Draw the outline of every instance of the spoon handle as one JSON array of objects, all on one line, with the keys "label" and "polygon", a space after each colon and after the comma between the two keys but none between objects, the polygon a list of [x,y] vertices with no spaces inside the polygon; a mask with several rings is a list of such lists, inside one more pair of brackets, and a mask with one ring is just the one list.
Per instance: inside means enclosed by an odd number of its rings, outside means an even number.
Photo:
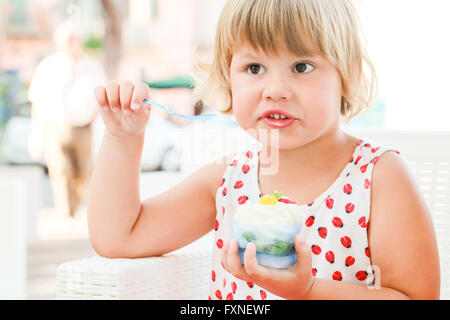
[{"label": "spoon handle", "polygon": [[153,105],[162,109],[169,113],[169,114],[180,117],[186,120],[195,122],[196,121],[203,121],[208,120],[216,116],[215,114],[211,114],[193,115],[184,115],[176,112],[154,101],[148,99],[144,99],[143,102]]}]

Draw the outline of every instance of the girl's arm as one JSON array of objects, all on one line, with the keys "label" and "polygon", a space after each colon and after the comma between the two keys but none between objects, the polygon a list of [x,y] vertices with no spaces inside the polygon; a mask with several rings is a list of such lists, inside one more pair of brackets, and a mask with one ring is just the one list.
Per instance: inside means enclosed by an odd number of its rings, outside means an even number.
[{"label": "girl's arm", "polygon": [[440,291],[440,269],[437,243],[433,225],[429,211],[409,169],[399,155],[393,152],[386,152],[377,162],[373,172],[371,215],[368,230],[370,254],[374,268],[379,271],[376,275],[379,279],[379,286],[370,287],[339,282],[332,280],[315,279],[315,283],[307,298],[312,299],[439,299]]},{"label": "girl's arm", "polygon": [[123,141],[113,137],[105,136],[98,157],[92,179],[89,206],[89,225],[91,241],[95,250],[103,256],[129,258],[145,257],[163,254],[177,249],[201,237],[213,228],[216,214],[215,201],[215,194],[226,165],[221,161],[214,162],[198,170],[175,186],[161,194],[141,202],[139,188],[140,162],[143,143],[143,137]]},{"label": "girl's arm", "polygon": [[145,129],[149,119],[151,108],[142,104],[143,99],[150,96],[148,87],[143,83],[134,84],[129,81],[124,82],[110,81],[105,87],[100,86],[95,89],[95,97],[101,109],[101,113],[106,129],[95,165],[91,181],[87,209],[89,234],[94,249],[101,255],[111,257],[142,257],[162,254],[179,248],[200,237],[213,228],[216,214],[215,201],[215,194],[226,166],[225,161],[214,162],[202,168],[171,189],[161,194],[141,202],[139,186],[140,168]]}]

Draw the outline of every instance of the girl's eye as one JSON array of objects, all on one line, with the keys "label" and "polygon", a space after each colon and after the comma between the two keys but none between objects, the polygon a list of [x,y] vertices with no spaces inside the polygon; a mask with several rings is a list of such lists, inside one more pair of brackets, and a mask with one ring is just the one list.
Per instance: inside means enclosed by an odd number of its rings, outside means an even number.
[{"label": "girl's eye", "polygon": [[314,66],[311,65],[311,64],[304,62],[300,63],[297,63],[295,66],[295,71],[301,73],[306,73],[310,72],[314,70]]},{"label": "girl's eye", "polygon": [[264,70],[264,69],[261,65],[257,64],[250,64],[247,68],[248,73],[253,74],[259,74],[263,72]]}]

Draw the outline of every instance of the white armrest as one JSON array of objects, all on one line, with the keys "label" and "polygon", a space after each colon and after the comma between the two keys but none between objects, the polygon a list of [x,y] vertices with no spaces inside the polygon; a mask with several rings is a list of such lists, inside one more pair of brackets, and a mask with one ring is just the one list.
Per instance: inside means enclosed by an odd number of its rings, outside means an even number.
[{"label": "white armrest", "polygon": [[210,271],[211,255],[206,253],[190,253],[138,259],[116,259],[97,257],[67,262],[59,266],[57,274],[57,299],[182,299],[208,299],[209,281],[208,272]]},{"label": "white armrest", "polygon": [[60,265],[57,271],[57,299],[162,299],[169,300],[173,299],[186,300],[190,299],[197,300],[208,299],[209,287],[209,280],[212,258],[212,242],[213,232],[187,246],[171,253],[158,257],[131,259],[116,259],[101,257],[95,257],[67,262]]}]

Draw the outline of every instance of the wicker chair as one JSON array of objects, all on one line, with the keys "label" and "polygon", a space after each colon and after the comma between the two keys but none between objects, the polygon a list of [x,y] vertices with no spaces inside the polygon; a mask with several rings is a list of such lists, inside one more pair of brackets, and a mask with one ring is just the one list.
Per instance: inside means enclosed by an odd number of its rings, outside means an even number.
[{"label": "wicker chair", "polygon": [[[164,256],[138,259],[111,259],[98,256],[64,263],[59,266],[57,274],[57,299],[207,299],[210,271],[213,233],[208,235],[185,247]],[[391,146],[400,151],[407,161],[417,180],[431,211],[438,241],[441,267],[441,299],[450,299],[450,132],[424,132],[347,130],[357,136],[367,138],[382,145]]]}]

